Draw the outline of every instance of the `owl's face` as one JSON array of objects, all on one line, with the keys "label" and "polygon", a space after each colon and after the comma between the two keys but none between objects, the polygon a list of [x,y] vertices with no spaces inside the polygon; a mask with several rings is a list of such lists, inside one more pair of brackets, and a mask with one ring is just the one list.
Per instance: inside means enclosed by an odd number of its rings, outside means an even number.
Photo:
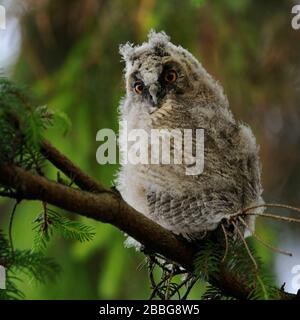
[{"label": "owl's face", "polygon": [[211,104],[226,105],[226,100],[221,89],[192,54],[185,49],[170,42],[169,38],[164,32],[156,33],[152,31],[149,35],[149,41],[139,46],[134,46],[130,44],[126,44],[120,47],[120,51],[126,64],[125,74],[127,94],[125,98],[129,101],[132,108],[138,107],[151,114],[163,106],[166,102],[186,108]]},{"label": "owl's face", "polygon": [[144,53],[137,58],[133,63],[130,74],[127,80],[127,94],[131,96],[133,101],[137,103],[143,103],[144,105],[148,105],[150,113],[161,107],[166,100],[176,100],[176,101],[193,87],[189,76],[185,67],[181,64],[170,54],[166,52],[157,52],[148,53]]}]

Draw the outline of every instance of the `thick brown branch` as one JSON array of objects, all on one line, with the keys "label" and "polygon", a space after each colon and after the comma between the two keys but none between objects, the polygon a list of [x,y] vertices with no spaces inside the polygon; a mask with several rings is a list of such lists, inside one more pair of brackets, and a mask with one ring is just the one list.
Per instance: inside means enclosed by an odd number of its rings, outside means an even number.
[{"label": "thick brown branch", "polygon": [[[96,193],[78,190],[49,180],[45,178],[31,173],[21,168],[11,165],[0,165],[0,183],[15,190],[21,199],[36,200],[40,200],[69,211],[74,212],[105,223],[110,223],[142,243],[147,249],[161,254],[167,258],[181,265],[189,271],[193,270],[194,251],[189,245],[184,242],[179,240],[176,236],[149,219],[129,206],[116,194],[99,188],[100,193]],[[210,282],[219,288],[226,294],[230,295],[238,299],[246,299],[249,294],[251,289],[236,276],[227,270],[222,270],[221,274],[216,278],[211,277]],[[85,188],[92,179],[82,174],[77,175],[77,184]],[[296,299],[295,295],[286,293],[282,291],[282,299]],[[65,165],[71,164],[70,160],[66,159]],[[60,162],[58,166],[62,171],[62,166]],[[93,181],[90,185],[96,186]]]},{"label": "thick brown branch", "polygon": [[57,168],[60,170],[68,177],[79,187],[84,190],[92,192],[100,192],[107,191],[104,186],[103,186],[85,173],[77,166],[47,141],[43,141],[41,147],[41,152],[45,157],[48,160]]},{"label": "thick brown branch", "polygon": [[146,217],[129,206],[116,194],[109,192],[103,192],[96,194],[71,188],[49,180],[43,177],[32,174],[18,167],[9,165],[2,165],[0,168],[0,183],[15,189],[23,199],[32,200],[41,200],[69,211],[74,212],[105,223],[109,223],[117,227],[128,234],[132,236],[143,244],[148,248],[160,253],[172,260],[176,261],[188,269],[192,269],[193,256],[193,252],[188,246],[181,242],[170,232],[156,224]]}]

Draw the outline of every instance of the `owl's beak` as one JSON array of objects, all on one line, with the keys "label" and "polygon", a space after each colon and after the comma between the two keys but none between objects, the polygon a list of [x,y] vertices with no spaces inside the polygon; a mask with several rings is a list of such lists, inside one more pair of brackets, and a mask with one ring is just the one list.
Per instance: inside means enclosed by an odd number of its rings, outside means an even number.
[{"label": "owl's beak", "polygon": [[154,105],[157,105],[158,101],[158,97],[157,97],[159,90],[159,88],[157,84],[151,84],[149,87],[149,93],[152,99]]}]

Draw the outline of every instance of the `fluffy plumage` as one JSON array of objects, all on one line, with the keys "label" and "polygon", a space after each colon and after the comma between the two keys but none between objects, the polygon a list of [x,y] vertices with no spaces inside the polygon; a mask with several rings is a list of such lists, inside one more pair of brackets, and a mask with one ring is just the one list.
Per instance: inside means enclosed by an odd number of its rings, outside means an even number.
[{"label": "fluffy plumage", "polygon": [[[126,94],[120,105],[120,120],[127,120],[128,130],[141,128],[148,132],[152,129],[190,129],[203,128],[205,141],[204,156],[204,172],[196,176],[185,175],[186,164],[173,165],[153,164],[123,165],[119,173],[117,181],[118,188],[125,201],[134,208],[173,232],[191,238],[198,238],[206,231],[215,229],[223,218],[243,208],[264,203],[261,197],[260,166],[256,142],[250,128],[244,124],[236,122],[229,108],[227,99],[221,87],[206,71],[193,55],[183,48],[173,44],[165,33],[150,32],[148,41],[139,46],[127,44],[120,47],[120,51],[126,64],[125,72]],[[170,69],[176,71],[177,79],[173,84],[164,83],[163,74]],[[137,82],[142,83],[144,89],[140,95],[133,88]],[[126,133],[121,130],[119,142],[121,146],[125,144]],[[247,220],[254,229],[254,217]]]}]

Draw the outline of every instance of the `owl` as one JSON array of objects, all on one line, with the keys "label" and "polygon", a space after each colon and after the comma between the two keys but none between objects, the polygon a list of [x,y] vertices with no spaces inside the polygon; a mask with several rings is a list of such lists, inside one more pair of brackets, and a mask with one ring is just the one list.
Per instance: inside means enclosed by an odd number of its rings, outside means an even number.
[{"label": "owl", "polygon": [[[119,134],[119,147],[128,146],[128,131],[141,129],[150,134],[153,129],[179,130],[192,129],[190,130],[202,129],[204,133],[204,167],[201,173],[194,175],[185,174],[188,164],[184,162],[166,164],[161,161],[157,163],[123,163],[117,177],[117,188],[126,202],[138,211],[170,231],[189,239],[200,239],[206,232],[216,229],[223,219],[244,208],[263,204],[260,176],[261,172],[257,144],[250,128],[246,125],[235,120],[229,108],[228,101],[221,86],[211,77],[196,58],[187,50],[170,42],[170,38],[163,32],[158,33],[151,31],[148,36],[148,41],[138,46],[129,43],[120,46],[120,52],[126,64],[125,71],[126,95],[121,101],[119,111],[121,121],[127,123],[126,130],[121,128]],[[249,227],[243,231],[248,235],[254,230],[254,216],[246,220]],[[148,148],[150,152],[152,146],[150,141]]]}]

